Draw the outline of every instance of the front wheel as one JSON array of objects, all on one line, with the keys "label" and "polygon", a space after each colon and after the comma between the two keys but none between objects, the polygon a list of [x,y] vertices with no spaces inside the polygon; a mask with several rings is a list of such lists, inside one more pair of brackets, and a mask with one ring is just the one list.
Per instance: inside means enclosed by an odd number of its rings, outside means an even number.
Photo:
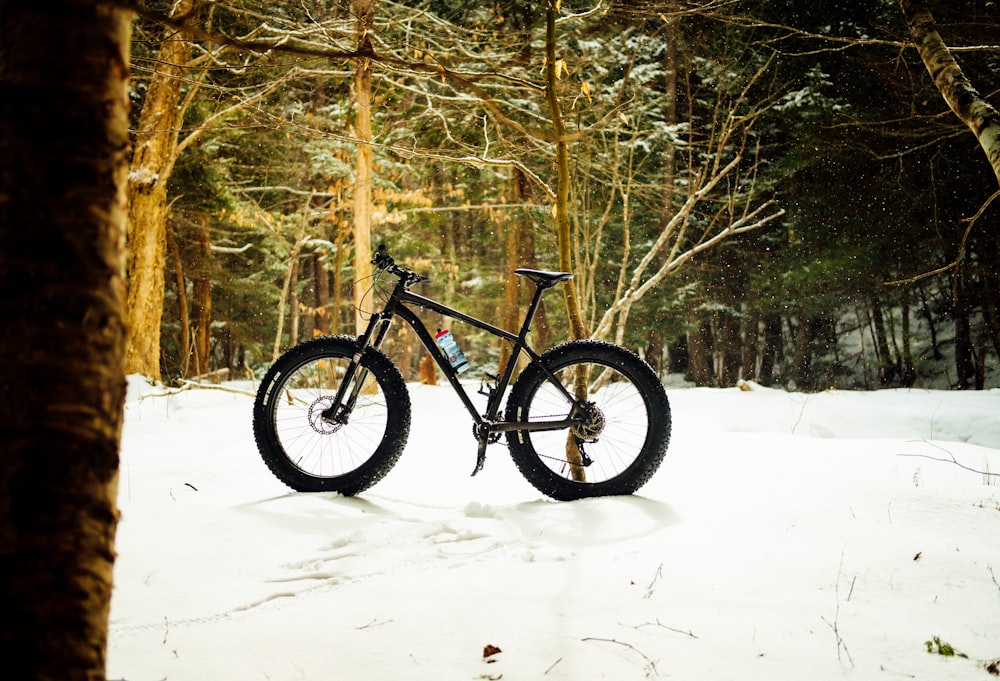
[{"label": "front wheel", "polygon": [[648,364],[631,351],[602,341],[582,340],[564,343],[542,353],[540,361],[565,390],[555,385],[538,364],[534,363],[524,370],[512,389],[505,415],[507,421],[522,422],[573,420],[575,425],[563,430],[519,430],[506,433],[512,457],[523,476],[539,491],[558,500],[572,500],[585,497],[632,494],[650,479],[664,459],[671,432],[671,412],[663,385]]},{"label": "front wheel", "polygon": [[271,366],[260,384],[253,407],[253,426],[256,443],[264,462],[277,478],[296,491],[309,492],[334,491],[350,496],[365,490],[383,478],[397,461],[407,441],[411,415],[409,396],[400,372],[383,353],[368,347],[360,356],[360,370],[352,381],[363,381],[352,410],[348,414],[333,417],[330,408],[357,350],[356,340],[348,335],[312,339],[290,349]]}]

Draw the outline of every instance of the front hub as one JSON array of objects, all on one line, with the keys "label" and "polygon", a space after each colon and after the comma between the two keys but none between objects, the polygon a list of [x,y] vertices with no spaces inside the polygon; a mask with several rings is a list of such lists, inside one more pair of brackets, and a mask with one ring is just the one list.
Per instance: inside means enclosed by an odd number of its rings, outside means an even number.
[{"label": "front hub", "polygon": [[329,414],[333,402],[333,398],[329,396],[321,396],[314,401],[309,407],[307,417],[313,430],[320,434],[327,435],[336,433],[342,428],[344,424],[336,420],[332,414]]}]

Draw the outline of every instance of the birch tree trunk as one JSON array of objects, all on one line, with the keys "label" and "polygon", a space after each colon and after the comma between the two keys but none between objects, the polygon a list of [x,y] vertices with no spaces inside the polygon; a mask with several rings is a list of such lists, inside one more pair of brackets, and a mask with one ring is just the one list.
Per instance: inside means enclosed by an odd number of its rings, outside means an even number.
[{"label": "birch tree trunk", "polygon": [[964,74],[937,30],[933,16],[927,5],[919,0],[900,0],[900,5],[919,55],[945,101],[958,118],[973,132],[983,149],[997,179],[1000,183],[1000,112],[982,97]]},{"label": "birch tree trunk", "polygon": [[4,48],[0,64],[0,291],[0,315],[8,332],[0,335],[0,657],[6,678],[99,681],[104,679],[116,525],[119,448],[124,402],[124,275],[125,185],[128,166],[128,87],[131,14],[111,4],[70,0],[31,3],[0,1],[0,34]]}]

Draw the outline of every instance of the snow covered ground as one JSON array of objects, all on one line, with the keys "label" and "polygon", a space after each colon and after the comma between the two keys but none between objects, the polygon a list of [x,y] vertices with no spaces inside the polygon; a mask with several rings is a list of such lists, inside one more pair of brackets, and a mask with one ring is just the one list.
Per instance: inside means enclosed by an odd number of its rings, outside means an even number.
[{"label": "snow covered ground", "polygon": [[[271,476],[256,452],[251,429],[251,396],[216,390],[189,390],[176,394],[132,380],[123,436],[117,559],[107,678],[134,681],[371,680],[564,680],[673,678],[689,680],[988,679],[1000,657],[1000,393],[902,390],[800,394],[767,389],[669,389],[675,431],[663,467],[637,495],[563,503],[547,500],[521,479],[502,445],[491,446],[484,471],[470,478],[476,450],[468,417],[447,386],[411,385],[415,420],[404,456],[387,478],[360,497],[292,493]],[[226,386],[252,391],[249,383]]]}]

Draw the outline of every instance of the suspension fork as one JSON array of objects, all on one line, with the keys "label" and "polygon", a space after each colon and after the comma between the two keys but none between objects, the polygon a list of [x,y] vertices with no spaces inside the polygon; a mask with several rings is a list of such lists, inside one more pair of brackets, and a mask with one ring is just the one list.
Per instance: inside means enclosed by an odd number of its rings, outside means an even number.
[{"label": "suspension fork", "polygon": [[368,347],[379,350],[388,332],[394,315],[392,309],[394,295],[386,309],[371,318],[365,331],[357,340],[355,352],[345,371],[344,376],[330,406],[322,411],[321,416],[325,421],[343,425],[347,423],[370,372],[361,363],[362,356]]}]

